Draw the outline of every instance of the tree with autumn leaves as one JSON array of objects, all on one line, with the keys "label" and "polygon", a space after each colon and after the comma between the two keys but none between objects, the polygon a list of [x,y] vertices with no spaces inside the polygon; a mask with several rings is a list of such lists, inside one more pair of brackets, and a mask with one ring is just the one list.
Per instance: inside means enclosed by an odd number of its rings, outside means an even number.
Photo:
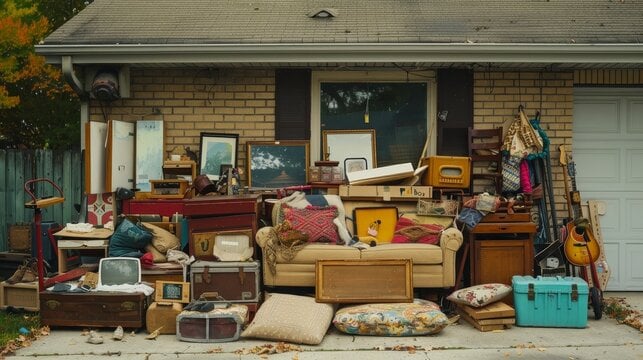
[{"label": "tree with autumn leaves", "polygon": [[88,1],[70,0],[65,1],[57,0],[28,1],[24,0],[0,0],[0,84],[0,148],[60,149],[78,147],[80,142],[80,111],[79,100],[71,88],[64,80],[60,69],[45,63],[44,57],[35,54],[34,46],[54,30],[53,24],[59,26],[87,5]]}]

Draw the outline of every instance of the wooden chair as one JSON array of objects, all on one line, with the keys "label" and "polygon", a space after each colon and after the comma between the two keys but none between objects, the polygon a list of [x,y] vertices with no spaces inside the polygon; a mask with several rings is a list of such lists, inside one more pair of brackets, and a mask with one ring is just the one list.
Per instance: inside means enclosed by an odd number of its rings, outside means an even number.
[{"label": "wooden chair", "polygon": [[501,127],[493,129],[476,129],[469,127],[468,132],[469,157],[471,158],[471,172],[470,193],[473,194],[475,190],[482,189],[488,192],[493,192],[497,195],[502,194],[502,155],[501,150],[503,139]]}]

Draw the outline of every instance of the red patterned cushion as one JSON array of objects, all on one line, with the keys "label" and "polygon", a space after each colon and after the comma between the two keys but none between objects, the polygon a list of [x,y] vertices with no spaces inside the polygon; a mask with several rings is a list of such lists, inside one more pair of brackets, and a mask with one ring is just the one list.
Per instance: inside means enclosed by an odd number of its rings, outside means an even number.
[{"label": "red patterned cushion", "polygon": [[321,207],[309,206],[303,209],[293,208],[283,204],[284,219],[290,223],[293,229],[299,230],[309,236],[309,242],[321,242],[336,243],[339,239],[337,228],[333,221],[338,215],[338,211],[335,206]]},{"label": "red patterned cushion", "polygon": [[416,222],[411,219],[403,217],[400,217],[397,221],[394,235],[391,243],[414,243],[437,244],[439,243],[441,233],[444,229],[442,226],[433,224],[421,224]]}]

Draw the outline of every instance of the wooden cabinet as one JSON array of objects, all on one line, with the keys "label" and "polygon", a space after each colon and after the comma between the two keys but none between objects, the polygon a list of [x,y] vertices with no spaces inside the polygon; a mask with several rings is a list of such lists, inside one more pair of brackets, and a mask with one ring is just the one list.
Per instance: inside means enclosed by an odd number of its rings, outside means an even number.
[{"label": "wooden cabinet", "polygon": [[[261,202],[261,195],[249,194],[245,195],[225,195],[201,196],[190,199],[132,199],[123,201],[123,213],[128,214],[149,214],[169,217],[177,213],[183,215],[188,220],[189,248],[192,256],[195,249],[193,240],[194,234],[211,234],[223,231],[237,231],[243,234],[247,233],[251,234],[250,238],[252,244],[258,227],[259,209]],[[211,253],[213,244],[209,241],[203,251]]]},{"label": "wooden cabinet", "polygon": [[530,221],[529,213],[520,213],[518,214],[490,214],[484,217],[478,225],[469,231],[469,243],[471,255],[470,260],[470,281],[472,285],[488,283],[503,283],[511,286],[511,279],[513,275],[533,275],[533,238],[536,231],[536,225]]}]

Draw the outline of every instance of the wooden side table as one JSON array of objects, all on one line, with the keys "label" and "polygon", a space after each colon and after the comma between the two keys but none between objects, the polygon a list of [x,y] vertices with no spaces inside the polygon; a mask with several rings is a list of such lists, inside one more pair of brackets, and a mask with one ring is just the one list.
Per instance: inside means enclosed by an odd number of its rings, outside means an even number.
[{"label": "wooden side table", "polygon": [[537,225],[530,221],[530,213],[518,213],[514,214],[496,213],[485,216],[468,234],[470,257],[470,285],[489,283],[500,283],[511,285],[511,279],[513,275],[533,275],[534,254],[533,249],[533,241]]}]

